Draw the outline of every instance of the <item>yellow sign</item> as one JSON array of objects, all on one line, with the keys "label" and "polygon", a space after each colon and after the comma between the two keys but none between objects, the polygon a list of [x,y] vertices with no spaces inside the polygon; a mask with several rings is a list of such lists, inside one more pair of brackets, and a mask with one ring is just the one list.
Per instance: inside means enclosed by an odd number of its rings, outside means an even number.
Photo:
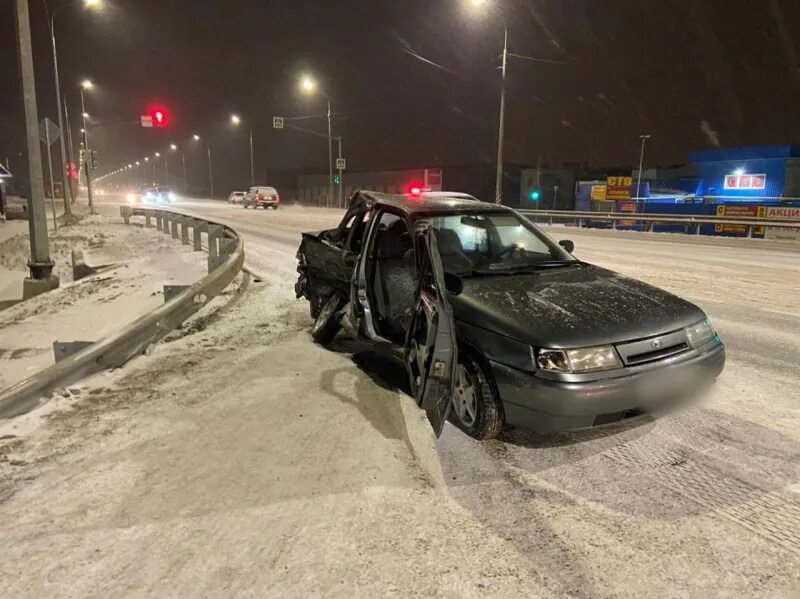
[{"label": "yellow sign", "polygon": [[591,190],[591,201],[605,201],[607,197],[607,185],[592,185]]},{"label": "yellow sign", "polygon": [[607,187],[606,198],[610,201],[628,201],[631,199],[631,195],[633,183],[632,177],[628,176],[609,176],[607,180]]}]

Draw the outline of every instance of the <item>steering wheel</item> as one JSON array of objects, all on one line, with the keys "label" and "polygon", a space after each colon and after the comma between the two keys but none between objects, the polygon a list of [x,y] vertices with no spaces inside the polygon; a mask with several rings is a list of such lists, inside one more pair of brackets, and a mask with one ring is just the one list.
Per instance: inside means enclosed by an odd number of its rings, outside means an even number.
[{"label": "steering wheel", "polygon": [[513,258],[522,258],[525,252],[525,247],[515,244],[506,248],[499,253],[498,258],[512,257]]}]

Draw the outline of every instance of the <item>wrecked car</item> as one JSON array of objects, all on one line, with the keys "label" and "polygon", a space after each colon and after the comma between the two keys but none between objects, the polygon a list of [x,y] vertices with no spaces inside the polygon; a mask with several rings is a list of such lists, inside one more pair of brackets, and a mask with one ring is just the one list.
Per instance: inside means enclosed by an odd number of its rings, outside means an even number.
[{"label": "wrecked car", "polygon": [[572,241],[556,242],[520,214],[506,207],[457,198],[421,198],[364,191],[356,192],[338,228],[303,235],[298,254],[297,296],[307,298],[314,323],[311,332],[316,343],[328,344],[343,326],[352,335],[388,350],[405,364],[413,396],[425,411],[438,437],[447,418],[476,440],[496,437],[505,426],[551,432],[585,428],[616,422],[633,415],[663,410],[709,387],[725,368],[725,348],[705,313],[695,305],[658,288],[577,259]]}]

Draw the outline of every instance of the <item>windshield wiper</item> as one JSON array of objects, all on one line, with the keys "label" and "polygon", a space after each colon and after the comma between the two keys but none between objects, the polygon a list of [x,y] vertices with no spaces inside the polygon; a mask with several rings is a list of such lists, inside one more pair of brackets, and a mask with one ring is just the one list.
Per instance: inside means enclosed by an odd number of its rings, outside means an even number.
[{"label": "windshield wiper", "polygon": [[556,261],[547,261],[524,264],[500,264],[492,265],[490,268],[492,272],[516,272],[530,270],[538,270],[548,268],[562,267],[576,265],[581,265],[585,263],[577,260],[558,260]]}]

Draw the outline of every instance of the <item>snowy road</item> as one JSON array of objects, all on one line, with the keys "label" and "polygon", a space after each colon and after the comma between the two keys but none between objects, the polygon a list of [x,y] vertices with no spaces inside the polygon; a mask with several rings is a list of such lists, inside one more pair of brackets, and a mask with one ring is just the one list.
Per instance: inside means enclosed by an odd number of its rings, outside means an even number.
[{"label": "snowy road", "polygon": [[11,595],[104,595],[126,593],[158,595],[389,596],[766,596],[793,596],[800,588],[800,383],[795,357],[800,353],[800,252],[798,246],[686,237],[552,229],[554,236],[575,239],[579,257],[665,287],[697,302],[711,315],[729,349],[728,367],[707,403],[691,411],[641,425],[548,436],[515,433],[499,441],[476,443],[450,426],[435,444],[422,414],[398,390],[404,375],[342,338],[334,352],[315,347],[309,340],[307,307],[292,298],[298,232],[334,226],[337,212],[303,207],[257,212],[214,202],[192,201],[179,207],[229,224],[244,234],[248,262],[264,279],[220,300],[218,312],[201,319],[124,370],[89,381],[71,410],[0,451],[0,466],[10,473],[0,480],[0,535],[10,541],[0,548],[0,577]]}]

